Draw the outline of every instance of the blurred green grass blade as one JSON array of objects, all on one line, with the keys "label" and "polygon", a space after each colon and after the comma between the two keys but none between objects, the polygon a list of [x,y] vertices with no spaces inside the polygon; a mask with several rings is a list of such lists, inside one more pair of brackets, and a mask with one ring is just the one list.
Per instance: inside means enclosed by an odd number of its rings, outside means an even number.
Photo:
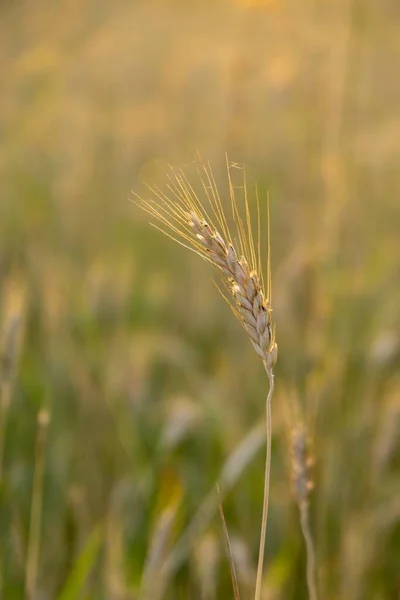
[{"label": "blurred green grass blade", "polygon": [[87,541],[68,577],[61,592],[58,597],[58,600],[76,600],[84,585],[98,556],[101,545],[103,539],[104,531],[102,526],[98,524],[94,528],[89,536]]}]

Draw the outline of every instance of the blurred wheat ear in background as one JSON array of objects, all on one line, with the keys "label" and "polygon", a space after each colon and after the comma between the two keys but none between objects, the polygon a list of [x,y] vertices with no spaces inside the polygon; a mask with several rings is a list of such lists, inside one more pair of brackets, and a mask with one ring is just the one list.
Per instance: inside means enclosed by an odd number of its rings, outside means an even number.
[{"label": "blurred wheat ear in background", "polygon": [[[271,449],[271,402],[274,385],[273,368],[277,359],[277,346],[272,318],[271,295],[272,291],[269,234],[269,203],[267,207],[267,262],[264,275],[261,254],[262,217],[259,197],[256,192],[256,214],[254,227],[248,194],[245,168],[226,159],[227,176],[230,204],[230,214],[228,214],[210,165],[201,162],[195,166],[196,181],[192,181],[183,170],[173,171],[169,177],[169,183],[165,190],[155,187],[149,187],[150,199],[135,195],[135,202],[157,220],[155,226],[179,243],[196,253],[220,271],[222,282],[229,295],[228,297],[220,290],[233,312],[249,335],[254,349],[263,362],[269,381],[269,391],[266,402],[266,458],[264,495],[255,596],[255,600],[260,600],[268,508]],[[240,186],[234,186],[231,170],[239,170],[241,175]],[[238,199],[238,188],[241,192],[241,199]]]}]

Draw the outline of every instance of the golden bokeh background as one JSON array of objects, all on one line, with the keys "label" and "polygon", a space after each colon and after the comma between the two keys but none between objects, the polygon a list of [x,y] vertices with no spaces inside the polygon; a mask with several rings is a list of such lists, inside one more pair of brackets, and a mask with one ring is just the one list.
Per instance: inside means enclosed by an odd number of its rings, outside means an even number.
[{"label": "golden bokeh background", "polygon": [[0,467],[0,597],[9,600],[225,599],[233,597],[215,486],[219,482],[243,599],[253,597],[263,490],[265,374],[248,340],[215,290],[210,267],[149,227],[147,218],[131,201],[131,190],[146,194],[144,184],[165,186],[170,163],[182,168],[201,157],[210,162],[222,190],[225,183],[225,156],[246,165],[249,181],[257,181],[261,197],[270,196],[274,312],[279,350],[273,406],[273,458],[263,600],[307,599],[304,549],[296,505],[290,487],[290,429],[302,421],[307,429],[313,458],[311,508],[320,597],[329,600],[396,600],[400,592],[399,427],[400,423],[399,210],[400,174],[400,8],[395,0],[263,0],[252,1],[106,0],[0,1],[0,294],[1,348]]}]

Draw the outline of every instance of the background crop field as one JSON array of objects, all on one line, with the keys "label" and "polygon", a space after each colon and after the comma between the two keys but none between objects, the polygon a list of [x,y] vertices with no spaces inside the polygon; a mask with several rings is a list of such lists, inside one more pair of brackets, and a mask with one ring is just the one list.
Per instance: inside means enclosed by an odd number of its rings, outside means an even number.
[{"label": "background crop field", "polygon": [[224,155],[247,166],[249,181],[257,181],[262,198],[270,193],[274,313],[279,351],[273,407],[273,456],[263,600],[306,599],[305,556],[297,509],[290,487],[289,429],[302,420],[308,428],[314,461],[311,506],[321,600],[394,600],[400,598],[400,75],[400,4],[395,0],[201,0],[37,0],[0,2],[0,311],[1,333],[0,487],[0,598],[38,600],[219,600],[233,597],[215,487],[219,481],[243,598],[253,597],[263,490],[265,373],[247,338],[214,288],[211,267],[149,227],[146,216],[130,200],[132,190],[145,194],[142,181],[163,186],[170,163],[182,168],[201,154],[224,186]]}]

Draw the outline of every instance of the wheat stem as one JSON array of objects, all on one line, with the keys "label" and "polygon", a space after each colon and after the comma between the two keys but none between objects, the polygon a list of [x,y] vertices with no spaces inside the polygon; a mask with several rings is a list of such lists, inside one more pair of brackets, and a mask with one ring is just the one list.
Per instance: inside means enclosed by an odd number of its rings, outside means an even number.
[{"label": "wheat stem", "polygon": [[270,386],[266,401],[266,457],[264,481],[264,492],[262,516],[261,530],[256,583],[255,600],[260,600],[261,596],[262,572],[263,572],[264,554],[268,513],[269,495],[270,469],[271,461],[271,438],[272,434],[271,417],[271,403],[274,386],[274,377],[272,368],[268,368],[265,364],[265,368],[268,376]]},{"label": "wheat stem", "polygon": [[292,471],[291,475],[293,492],[299,509],[301,530],[306,544],[307,576],[307,584],[309,596],[309,600],[317,600],[316,571],[316,565],[315,548],[312,536],[310,524],[310,502],[309,497],[310,493],[313,488],[313,483],[310,476],[310,470],[313,464],[313,460],[310,455],[309,444],[304,426],[301,422],[292,430],[291,441],[291,467]]},{"label": "wheat stem", "polygon": [[[256,585],[255,600],[260,600],[268,508],[271,453],[271,401],[274,388],[273,367],[277,360],[278,350],[272,318],[269,218],[269,203],[267,207],[267,223],[268,227],[267,250],[267,290],[264,289],[264,279],[261,267],[261,248],[260,233],[261,229],[259,200],[257,195],[257,227],[258,239],[254,240],[247,190],[245,171],[242,178],[243,204],[241,211],[235,197],[235,189],[230,170],[239,166],[227,160],[227,171],[232,214],[236,227],[236,236],[232,237],[211,169],[204,165],[204,173],[200,178],[206,202],[201,201],[184,173],[173,174],[167,194],[156,188],[151,189],[153,197],[147,200],[137,196],[137,203],[167,229],[164,233],[182,245],[190,249],[215,266],[221,273],[223,283],[231,295],[231,299],[228,303],[246,331],[257,354],[262,360],[269,379],[269,390],[266,402],[266,459],[264,481],[264,493]],[[235,596],[239,593],[233,580]]]},{"label": "wheat stem", "polygon": [[315,554],[315,550],[310,527],[309,516],[309,502],[303,502],[300,506],[300,520],[302,532],[306,543],[307,567],[307,584],[309,596],[309,600],[318,600],[315,576],[315,569],[316,563]]}]

